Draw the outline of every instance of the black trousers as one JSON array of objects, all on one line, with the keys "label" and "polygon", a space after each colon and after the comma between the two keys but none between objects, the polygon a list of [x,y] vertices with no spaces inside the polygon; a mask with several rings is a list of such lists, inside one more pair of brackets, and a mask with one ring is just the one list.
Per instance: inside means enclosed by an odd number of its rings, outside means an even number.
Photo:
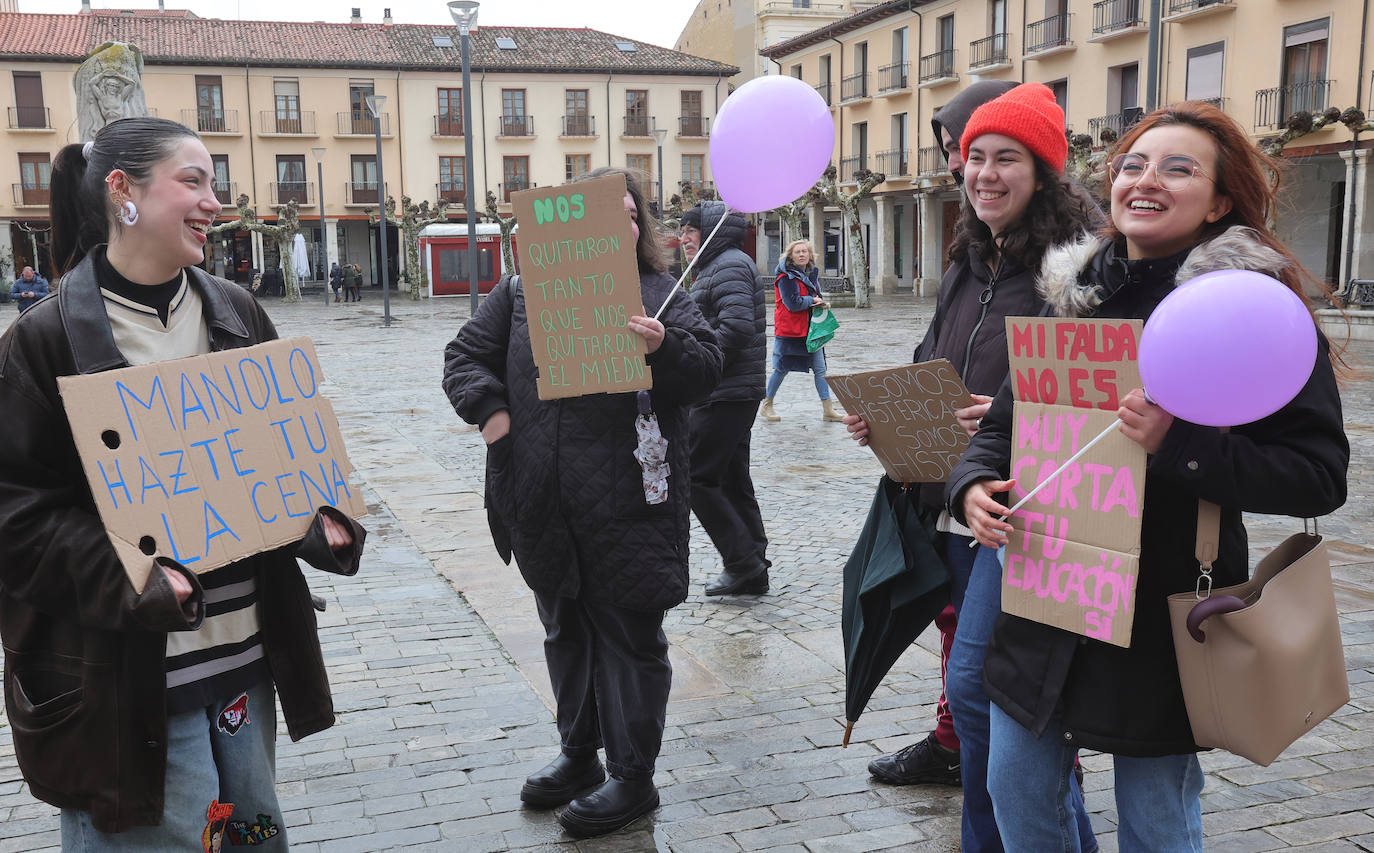
[{"label": "black trousers", "polygon": [[693,408],[690,418],[691,446],[691,507],[722,557],[725,569],[736,572],[746,572],[769,563],[766,559],[767,540],[750,473],[750,433],[759,407],[755,401],[731,401],[706,404]]},{"label": "black trousers", "polygon": [[544,643],[547,664],[555,696],[557,723],[563,752],[571,756],[586,755],[604,746],[608,771],[620,779],[651,779],[663,734],[672,673],[668,655],[668,641],[662,629],[664,611],[647,612],[535,593],[538,614],[547,634]]}]

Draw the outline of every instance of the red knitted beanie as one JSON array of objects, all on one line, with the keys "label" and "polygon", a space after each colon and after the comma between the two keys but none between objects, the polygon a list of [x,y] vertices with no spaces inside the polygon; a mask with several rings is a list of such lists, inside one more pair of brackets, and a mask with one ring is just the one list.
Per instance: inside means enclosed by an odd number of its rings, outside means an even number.
[{"label": "red knitted beanie", "polygon": [[968,122],[960,141],[962,157],[967,161],[971,143],[981,135],[992,133],[1004,135],[1018,141],[1059,174],[1063,173],[1068,151],[1064,114],[1049,88],[1039,83],[1025,83],[976,108]]}]

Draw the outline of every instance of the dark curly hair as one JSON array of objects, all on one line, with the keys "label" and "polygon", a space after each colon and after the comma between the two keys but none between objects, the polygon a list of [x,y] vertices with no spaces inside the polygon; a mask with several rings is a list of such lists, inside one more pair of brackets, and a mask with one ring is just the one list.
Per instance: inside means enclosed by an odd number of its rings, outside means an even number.
[{"label": "dark curly hair", "polygon": [[965,192],[962,199],[960,216],[948,256],[948,261],[957,262],[965,258],[970,247],[985,259],[991,259],[996,248],[1028,269],[1037,270],[1047,248],[1075,239],[1083,232],[1096,232],[1107,221],[1097,200],[1082,186],[1058,174],[1039,158],[1033,157],[1037,186],[1018,224],[1006,230],[996,247],[990,229],[977,216]]}]

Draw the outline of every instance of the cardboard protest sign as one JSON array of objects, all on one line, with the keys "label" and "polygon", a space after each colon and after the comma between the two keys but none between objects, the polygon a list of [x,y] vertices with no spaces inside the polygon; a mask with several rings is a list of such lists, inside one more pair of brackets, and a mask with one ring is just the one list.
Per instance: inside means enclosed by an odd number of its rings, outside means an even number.
[{"label": "cardboard protest sign", "polygon": [[845,375],[827,375],[826,380],[846,411],[863,417],[869,428],[868,443],[889,477],[900,483],[944,483],[968,445],[968,435],[955,419],[954,410],[971,405],[970,395],[948,359],[937,360],[882,370]]},{"label": "cardboard protest sign", "polygon": [[[1002,607],[1003,611],[1125,647],[1130,643],[1144,491],[1144,450],[1115,430],[1051,481],[1009,519],[1016,531],[1008,537]],[[1017,481],[1009,496],[1018,502],[1083,446],[1115,421],[1115,412],[1017,402],[1014,410],[1011,477]]]},{"label": "cardboard protest sign", "polygon": [[199,574],[303,538],[318,506],[329,503],[353,518],[366,515],[365,503],[355,483],[332,406],[318,390],[324,375],[310,339],[294,338],[183,359],[59,379],[59,388],[84,470],[102,520],[135,588],[141,591],[152,566],[151,555],[167,556]]},{"label": "cardboard protest sign", "polygon": [[1142,387],[1137,361],[1138,343],[1143,327],[1143,321],[1127,319],[1073,319],[1010,317],[1006,319],[1011,375],[1016,400],[1116,412],[1122,398],[1132,389]]},{"label": "cardboard protest sign", "polygon": [[[1009,519],[1016,531],[1009,537],[1003,575],[1002,610],[1126,648],[1130,643],[1140,542],[1146,455],[1140,446],[1115,430],[1070,466]],[[1136,360],[1143,323],[1138,320],[1104,319],[1007,318],[1011,379],[1014,395],[1011,477],[1018,481],[1009,498],[1015,504],[1081,448],[1114,423],[1121,399],[1141,384]]]},{"label": "cardboard protest sign", "polygon": [[534,361],[539,371],[537,389],[540,400],[652,388],[651,370],[645,363],[645,340],[625,327],[630,316],[643,314],[635,241],[623,203],[627,188],[623,175],[612,175],[561,187],[532,189],[511,194],[512,206],[520,224],[521,283],[524,294]]}]

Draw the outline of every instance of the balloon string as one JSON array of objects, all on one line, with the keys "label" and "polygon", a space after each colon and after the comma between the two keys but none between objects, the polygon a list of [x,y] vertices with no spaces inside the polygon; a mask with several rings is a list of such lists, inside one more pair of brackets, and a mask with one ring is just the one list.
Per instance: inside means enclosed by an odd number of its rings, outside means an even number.
[{"label": "balloon string", "polygon": [[[1004,521],[1029,501],[1071,464],[1122,424],[1121,418],[1117,418],[1107,427],[1095,437],[1081,448],[1029,492],[1018,502],[999,517],[998,521]],[[975,540],[969,544],[970,548],[976,547],[979,543]]]},{"label": "balloon string", "polygon": [[666,308],[673,296],[679,289],[696,262],[697,258],[701,257],[702,252],[711,239],[723,224],[729,211],[727,207],[711,232],[702,242],[672,289],[652,319],[657,320]]}]

